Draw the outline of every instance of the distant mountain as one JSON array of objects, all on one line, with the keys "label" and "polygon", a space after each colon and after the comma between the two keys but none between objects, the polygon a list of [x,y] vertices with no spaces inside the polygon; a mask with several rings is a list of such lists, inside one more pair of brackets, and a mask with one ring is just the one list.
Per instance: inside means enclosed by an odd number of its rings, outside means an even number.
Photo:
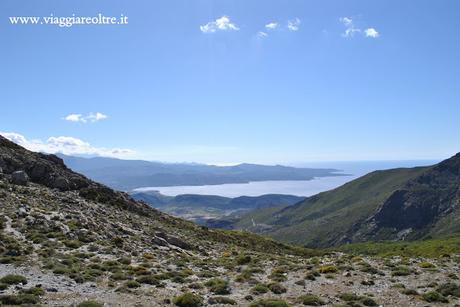
[{"label": "distant mountain", "polygon": [[408,240],[435,237],[460,233],[460,154],[431,167],[405,168],[374,172],[350,182],[336,189],[310,197],[292,206],[256,210],[247,214],[235,222],[231,227],[261,233],[283,241],[309,246],[324,247],[338,245],[351,242],[360,242],[372,240]]},{"label": "distant mountain", "polygon": [[92,158],[73,157],[60,154],[66,165],[73,170],[83,174],[94,180],[105,184],[113,188],[126,191],[141,187],[151,187],[193,185],[209,185],[231,183],[244,183],[252,181],[281,180],[310,180],[316,177],[341,176],[336,169],[320,168],[297,168],[278,165],[272,166],[249,164],[242,164],[234,166],[219,166],[199,164],[149,162],[140,160],[124,160],[98,157]]},{"label": "distant mountain", "polygon": [[[303,197],[288,195],[271,194],[254,197],[243,196],[241,197],[231,198],[213,195],[201,195],[189,194],[179,195],[174,197],[166,196],[154,191],[147,192],[132,192],[131,195],[135,200],[141,200],[162,211],[168,213],[195,221],[209,226],[214,226],[208,223],[209,220],[216,220],[238,212],[245,212],[256,209],[292,205],[304,199]],[[217,222],[220,224],[223,222]]]},{"label": "distant mountain", "polygon": [[201,207],[209,207],[221,209],[254,209],[267,207],[271,207],[275,205],[291,205],[305,199],[305,197],[293,196],[294,195],[269,194],[258,196],[244,196],[233,198],[211,195],[184,194],[175,196],[176,197],[162,195],[161,193],[153,191],[143,192],[139,192],[135,191],[130,193],[133,198],[138,200],[142,200],[148,203],[153,207],[158,208],[164,207],[169,205],[176,206]]}]

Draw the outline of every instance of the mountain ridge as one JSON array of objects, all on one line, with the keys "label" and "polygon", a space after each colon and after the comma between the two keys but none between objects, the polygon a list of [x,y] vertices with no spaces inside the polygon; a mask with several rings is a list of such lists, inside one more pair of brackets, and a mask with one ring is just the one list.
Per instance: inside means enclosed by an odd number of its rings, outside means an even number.
[{"label": "mountain ridge", "polygon": [[233,166],[220,166],[200,164],[166,163],[137,160],[123,160],[103,157],[89,158],[74,157],[58,154],[70,168],[110,187],[126,191],[142,187],[150,187],[192,185],[211,185],[231,183],[247,183],[251,181],[282,180],[311,180],[316,177],[333,176],[344,176],[338,169],[324,168],[299,168],[277,165],[272,166],[244,163]]}]

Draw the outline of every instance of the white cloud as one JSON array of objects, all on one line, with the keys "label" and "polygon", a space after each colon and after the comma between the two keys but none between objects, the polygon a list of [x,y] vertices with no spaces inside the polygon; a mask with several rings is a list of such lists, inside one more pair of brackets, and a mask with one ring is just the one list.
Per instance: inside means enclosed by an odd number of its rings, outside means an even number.
[{"label": "white cloud", "polygon": [[265,28],[268,30],[273,30],[277,28],[278,27],[278,23],[274,22],[272,22],[267,24],[266,23]]},{"label": "white cloud", "polygon": [[131,149],[114,148],[95,147],[86,142],[77,138],[65,136],[51,137],[44,142],[40,140],[28,140],[27,138],[20,134],[12,132],[0,132],[1,135],[15,143],[32,151],[56,154],[56,153],[60,153],[68,155],[99,156],[122,158],[132,157],[136,153]]},{"label": "white cloud", "polygon": [[354,24],[353,19],[349,17],[343,17],[338,20],[346,27],[346,28],[345,32],[341,35],[344,37],[352,37],[356,34],[354,33],[360,33],[361,31],[361,30],[355,27]]},{"label": "white cloud", "polygon": [[369,28],[364,31],[366,37],[375,38],[379,37],[379,35],[380,35],[378,31],[373,28]]},{"label": "white cloud", "polygon": [[348,17],[342,17],[341,19],[340,17],[340,22],[342,22],[345,26],[350,27],[348,26],[353,26],[353,22],[352,18]]},{"label": "white cloud", "polygon": [[213,21],[207,23],[207,24],[200,26],[200,30],[204,33],[214,33],[217,31],[229,31],[234,30],[232,31],[237,31],[240,29],[233,23],[231,23],[230,18],[227,16],[223,16]]},{"label": "white cloud", "polygon": [[64,118],[64,119],[68,121],[74,122],[78,122],[83,120],[83,119],[81,114],[70,114],[68,115]]},{"label": "white cloud", "polygon": [[91,121],[94,122],[101,120],[107,119],[108,116],[102,113],[98,112],[94,113],[96,114],[90,113],[86,118],[86,119]]},{"label": "white cloud", "polygon": [[257,34],[258,37],[260,38],[264,38],[268,36],[268,33],[261,31],[260,30]]},{"label": "white cloud", "polygon": [[82,114],[78,114],[74,113],[68,115],[63,118],[64,120],[74,122],[80,122],[84,123],[91,122],[96,122],[100,120],[103,120],[108,118],[108,116],[104,114],[99,112],[94,113],[90,112],[87,116],[83,116]]},{"label": "white cloud", "polygon": [[296,19],[289,20],[287,26],[289,31],[298,31],[301,22],[299,18],[294,18]]},{"label": "white cloud", "polygon": [[359,28],[356,27],[352,18],[350,17],[343,17],[338,20],[346,27],[345,32],[341,35],[344,37],[349,38],[353,37],[357,33],[362,33],[365,37],[376,38],[380,35],[375,28],[368,28],[363,31]]}]

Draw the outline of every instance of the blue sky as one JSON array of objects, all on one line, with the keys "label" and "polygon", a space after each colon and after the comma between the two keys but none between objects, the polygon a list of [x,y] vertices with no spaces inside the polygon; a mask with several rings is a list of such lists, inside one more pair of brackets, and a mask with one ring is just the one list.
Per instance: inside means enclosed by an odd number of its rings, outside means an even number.
[{"label": "blue sky", "polygon": [[[39,1],[1,0],[0,5],[1,72],[0,77],[1,124],[0,131],[35,150],[60,151],[168,161],[189,161],[215,163],[253,162],[264,163],[288,163],[325,160],[436,159],[449,157],[460,150],[460,35],[460,1],[285,1],[172,0],[166,1]],[[51,25],[11,25],[10,16],[96,16],[99,12],[107,16],[128,16],[128,25],[78,25],[68,28]]]}]

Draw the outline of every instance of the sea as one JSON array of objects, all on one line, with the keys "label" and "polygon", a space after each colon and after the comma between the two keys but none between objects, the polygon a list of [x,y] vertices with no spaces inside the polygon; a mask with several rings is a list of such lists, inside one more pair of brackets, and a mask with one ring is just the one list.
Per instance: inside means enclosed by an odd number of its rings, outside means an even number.
[{"label": "sea", "polygon": [[268,194],[281,194],[301,196],[309,196],[333,189],[370,172],[377,170],[382,170],[403,167],[428,166],[440,162],[435,160],[404,160],[402,161],[362,161],[299,163],[291,164],[291,166],[299,167],[320,168],[333,168],[339,170],[340,176],[319,177],[311,180],[290,180],[268,181],[259,181],[244,183],[236,183],[213,185],[189,186],[151,187],[141,187],[134,190],[136,191],[156,191],[168,196],[175,196],[185,194],[214,195],[228,197],[251,196],[258,196]]}]

